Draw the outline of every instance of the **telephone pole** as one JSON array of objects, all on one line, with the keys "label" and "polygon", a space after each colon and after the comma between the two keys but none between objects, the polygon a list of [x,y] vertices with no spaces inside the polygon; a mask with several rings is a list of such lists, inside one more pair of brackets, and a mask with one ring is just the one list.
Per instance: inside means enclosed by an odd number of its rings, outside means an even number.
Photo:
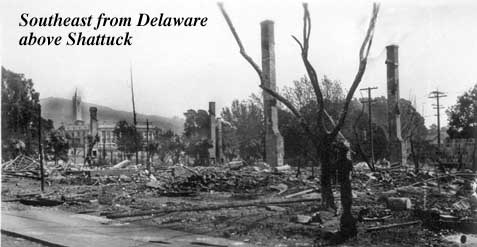
[{"label": "telephone pole", "polygon": [[443,109],[444,107],[440,105],[440,98],[447,97],[447,96],[445,93],[438,90],[431,92],[429,98],[432,99],[436,99],[436,104],[433,104],[433,109],[436,109],[437,111],[437,115],[436,113],[437,119],[437,134],[438,150],[440,151],[441,144],[440,127],[440,109]]},{"label": "telephone pole", "polygon": [[374,166],[374,159],[375,161],[374,152],[373,134],[372,127],[372,103],[376,101],[377,100],[372,100],[371,93],[371,91],[377,89],[377,87],[368,87],[366,88],[360,89],[360,90],[369,92],[368,93],[368,97],[367,100],[361,100],[361,103],[367,103],[368,105],[368,124],[369,138],[371,154],[371,165]]},{"label": "telephone pole", "polygon": [[146,121],[146,162],[148,171],[150,171],[149,154],[149,122],[147,118]]},{"label": "telephone pole", "polygon": [[41,110],[41,106],[42,105],[38,104],[38,136],[39,146],[40,170],[41,187],[41,191],[43,194],[44,190],[44,176],[43,157],[42,136],[42,125]]},{"label": "telephone pole", "polygon": [[107,155],[106,150],[106,133],[107,132],[103,131],[103,139],[102,137],[103,141],[103,161],[106,162]]},{"label": "telephone pole", "polygon": [[[132,64],[130,64],[130,74],[131,92],[132,97],[133,115],[133,121],[134,125],[135,135],[137,134],[137,126],[136,128],[137,123],[135,107],[134,88],[133,83]],[[135,140],[135,146],[136,166],[138,163],[138,144],[136,136],[134,136]]]}]

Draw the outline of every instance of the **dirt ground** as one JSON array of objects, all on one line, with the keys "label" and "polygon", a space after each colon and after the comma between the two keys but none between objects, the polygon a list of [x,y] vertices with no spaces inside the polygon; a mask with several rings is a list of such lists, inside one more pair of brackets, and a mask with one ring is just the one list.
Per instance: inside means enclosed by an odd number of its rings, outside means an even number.
[{"label": "dirt ground", "polygon": [[[183,231],[227,238],[247,242],[255,246],[322,246],[327,244],[327,232],[335,231],[339,226],[339,216],[327,211],[320,211],[319,202],[303,202],[286,205],[238,207],[196,212],[177,212],[156,215],[152,217],[130,217],[116,220],[174,229]],[[308,189],[318,181],[306,179],[307,173],[298,178],[287,173],[278,178],[274,178],[275,183],[285,184],[288,188],[282,194],[276,189],[266,186],[259,187],[241,192],[235,191],[196,191],[186,196],[165,196],[157,190],[146,185],[148,181],[139,179],[111,179],[107,182],[84,181],[76,177],[66,177],[60,180],[48,180],[43,196],[64,201],[62,205],[56,206],[59,210],[96,215],[154,210],[200,207],[250,201],[278,199],[284,196]],[[385,205],[377,200],[377,194],[402,186],[412,184],[429,178],[432,174],[416,174],[387,173],[378,178],[369,178],[369,173],[355,173],[353,179],[353,189],[354,197],[353,212],[355,216],[361,215],[368,219],[385,217],[379,221],[365,220],[358,223],[359,233],[357,237],[349,240],[341,246],[459,246],[459,244],[445,240],[443,237],[458,233],[451,230],[432,231],[420,224],[370,232],[365,232],[367,228],[389,224],[406,222],[423,219],[412,210],[396,211],[387,209]],[[13,207],[27,211],[29,206],[21,205],[17,199],[33,194],[40,193],[38,180],[2,175],[2,207]],[[448,209],[458,198],[450,195],[439,193],[434,193],[424,196],[418,194],[399,192],[399,196],[408,196],[416,208],[425,204],[429,207]],[[322,220],[305,224],[297,222],[297,215],[309,216],[318,212]],[[334,188],[336,202],[339,206],[339,189]],[[319,192],[306,195],[310,198],[319,198]],[[5,241],[12,244],[16,242],[6,236]]]}]

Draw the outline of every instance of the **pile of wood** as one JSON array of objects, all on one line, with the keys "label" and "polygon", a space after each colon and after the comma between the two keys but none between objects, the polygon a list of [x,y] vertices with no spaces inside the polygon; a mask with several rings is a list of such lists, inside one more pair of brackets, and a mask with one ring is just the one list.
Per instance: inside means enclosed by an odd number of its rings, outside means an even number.
[{"label": "pile of wood", "polygon": [[7,175],[25,177],[39,179],[40,177],[39,170],[40,172],[40,165],[38,161],[28,156],[21,154],[14,159],[6,162],[2,164],[2,170],[3,174]]}]

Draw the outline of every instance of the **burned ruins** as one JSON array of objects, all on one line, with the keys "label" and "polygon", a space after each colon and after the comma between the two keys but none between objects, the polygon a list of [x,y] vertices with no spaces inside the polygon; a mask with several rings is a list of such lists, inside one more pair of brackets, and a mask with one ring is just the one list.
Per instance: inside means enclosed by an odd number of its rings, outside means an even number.
[{"label": "burned ruins", "polygon": [[[301,6],[300,35],[290,37],[296,46],[297,62],[307,74],[286,87],[280,79],[278,50],[284,44],[276,42],[281,26],[273,20],[264,19],[252,28],[234,21],[237,9],[218,3],[217,20],[221,26],[221,35],[237,49],[234,59],[239,60],[254,74],[255,86],[249,92],[260,92],[245,100],[234,100],[229,107],[217,98],[207,98],[195,109],[184,109],[180,121],[142,114],[137,104],[138,94],[135,87],[138,80],[130,64],[126,100],[132,104],[131,113],[87,102],[88,97],[76,88],[71,99],[41,99],[30,78],[2,67],[2,241],[8,236],[35,242],[42,246],[324,246],[343,244],[347,246],[470,246],[477,243],[477,83],[454,99],[454,105],[442,106],[442,98],[449,95],[439,90],[425,93],[437,111],[437,127],[429,124],[413,99],[405,99],[402,85],[408,82],[399,74],[408,73],[403,65],[410,60],[401,59],[407,48],[397,43],[388,43],[378,48],[372,40],[382,32],[383,6],[374,3],[359,42],[351,83],[329,79],[315,62],[321,57],[312,51],[321,38],[319,25],[311,25],[320,20],[319,11],[305,3]],[[363,86],[367,74],[377,71],[385,75],[371,87]],[[248,32],[254,27],[261,46],[241,37]],[[382,55],[371,57],[370,49],[382,50]],[[252,56],[247,52],[260,49],[262,56]],[[384,96],[371,96],[378,89],[384,89]],[[203,26],[207,20],[205,16],[199,23]]]}]

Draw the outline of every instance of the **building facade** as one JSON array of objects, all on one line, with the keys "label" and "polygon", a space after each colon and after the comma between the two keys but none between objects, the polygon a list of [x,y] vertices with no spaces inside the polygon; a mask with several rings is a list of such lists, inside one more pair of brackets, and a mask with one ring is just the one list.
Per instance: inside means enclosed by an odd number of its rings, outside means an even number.
[{"label": "building facade", "polygon": [[[80,162],[85,160],[88,141],[88,136],[91,135],[91,129],[92,123],[85,122],[82,118],[82,111],[81,98],[76,90],[72,100],[72,113],[73,119],[68,123],[62,123],[61,125],[70,137],[69,142],[71,148],[69,153],[73,158],[74,162]],[[115,162],[124,158],[124,154],[119,152],[117,142],[117,138],[114,132],[116,125],[117,124],[113,122],[99,121],[93,126],[97,126],[97,134],[99,137],[99,141],[94,145],[92,153],[93,157],[99,158],[113,162]],[[136,129],[142,137],[142,143],[140,144],[144,150],[148,141],[151,142],[156,140],[159,133],[157,127],[151,124],[136,124]]]}]

